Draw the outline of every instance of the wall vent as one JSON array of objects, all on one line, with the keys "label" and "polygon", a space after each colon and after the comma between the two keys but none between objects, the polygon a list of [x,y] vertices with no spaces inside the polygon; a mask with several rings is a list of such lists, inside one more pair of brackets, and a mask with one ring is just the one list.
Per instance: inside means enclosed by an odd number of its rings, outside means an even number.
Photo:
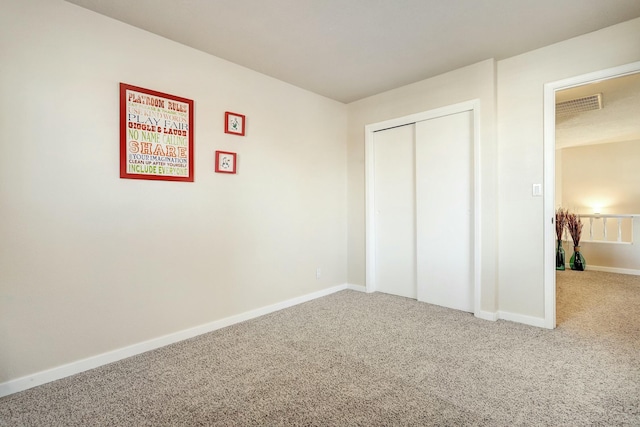
[{"label": "wall vent", "polygon": [[556,116],[561,117],[572,115],[588,111],[603,109],[602,100],[602,93],[591,95],[571,100],[560,102],[556,104]]}]

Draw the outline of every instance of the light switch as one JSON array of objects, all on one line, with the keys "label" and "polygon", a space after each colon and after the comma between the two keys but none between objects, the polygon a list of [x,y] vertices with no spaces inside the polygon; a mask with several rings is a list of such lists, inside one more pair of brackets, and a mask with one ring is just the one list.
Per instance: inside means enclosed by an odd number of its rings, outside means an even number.
[{"label": "light switch", "polygon": [[532,195],[535,196],[542,196],[542,184],[533,184],[532,189]]}]

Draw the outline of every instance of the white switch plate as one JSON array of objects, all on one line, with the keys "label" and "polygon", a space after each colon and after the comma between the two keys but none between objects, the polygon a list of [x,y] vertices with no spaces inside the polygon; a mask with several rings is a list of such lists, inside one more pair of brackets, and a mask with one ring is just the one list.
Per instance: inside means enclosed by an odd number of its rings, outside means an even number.
[{"label": "white switch plate", "polygon": [[542,196],[542,184],[533,184],[532,187],[532,195],[535,196]]}]

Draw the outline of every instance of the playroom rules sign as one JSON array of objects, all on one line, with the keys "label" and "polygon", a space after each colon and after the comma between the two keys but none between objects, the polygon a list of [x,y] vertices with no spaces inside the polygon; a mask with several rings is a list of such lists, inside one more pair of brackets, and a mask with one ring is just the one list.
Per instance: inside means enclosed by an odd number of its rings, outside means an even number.
[{"label": "playroom rules sign", "polygon": [[194,182],[193,144],[193,101],[175,96],[138,87],[120,83],[120,178],[181,181]]}]

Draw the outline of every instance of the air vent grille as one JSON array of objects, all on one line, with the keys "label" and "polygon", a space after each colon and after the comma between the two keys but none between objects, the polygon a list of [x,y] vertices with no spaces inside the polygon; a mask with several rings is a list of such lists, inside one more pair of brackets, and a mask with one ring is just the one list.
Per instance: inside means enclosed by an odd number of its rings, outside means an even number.
[{"label": "air vent grille", "polygon": [[560,117],[577,114],[583,112],[602,109],[602,93],[596,94],[571,100],[560,102],[556,104],[556,115]]}]

